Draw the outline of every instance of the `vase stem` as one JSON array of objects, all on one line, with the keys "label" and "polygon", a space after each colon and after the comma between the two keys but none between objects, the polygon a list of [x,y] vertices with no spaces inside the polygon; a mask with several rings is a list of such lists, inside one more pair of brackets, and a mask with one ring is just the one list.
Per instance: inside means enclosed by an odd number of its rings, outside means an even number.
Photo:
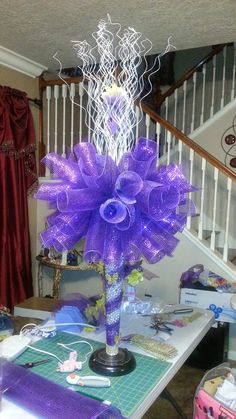
[{"label": "vase stem", "polygon": [[106,320],[106,353],[111,356],[119,354],[118,353],[120,338],[120,311],[122,300],[122,284],[123,280],[124,272],[123,268],[119,267],[119,269],[111,269],[108,265],[105,268],[105,298]]}]

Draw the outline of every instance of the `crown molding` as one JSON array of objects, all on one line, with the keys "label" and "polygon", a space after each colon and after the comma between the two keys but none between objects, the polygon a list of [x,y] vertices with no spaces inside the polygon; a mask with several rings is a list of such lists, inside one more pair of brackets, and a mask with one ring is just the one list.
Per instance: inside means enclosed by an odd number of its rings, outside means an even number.
[{"label": "crown molding", "polygon": [[12,51],[0,45],[0,65],[2,65],[15,70],[33,78],[37,77],[42,74],[43,71],[47,70],[47,67],[44,66],[23,56]]}]

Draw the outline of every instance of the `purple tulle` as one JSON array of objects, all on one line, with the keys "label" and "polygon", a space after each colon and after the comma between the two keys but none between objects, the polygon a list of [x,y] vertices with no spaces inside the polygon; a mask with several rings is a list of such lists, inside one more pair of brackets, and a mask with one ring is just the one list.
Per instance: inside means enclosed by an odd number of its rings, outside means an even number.
[{"label": "purple tulle", "polygon": [[46,379],[35,373],[27,369],[4,360],[0,359],[1,365],[2,381],[0,391],[4,392],[4,396],[12,401],[16,404],[21,406],[30,411],[38,417],[43,419],[125,419],[120,411],[115,407],[107,405],[77,392],[73,391]]},{"label": "purple tulle", "polygon": [[89,262],[96,262],[101,260],[107,265],[135,262],[144,256],[149,263],[156,263],[166,255],[170,256],[178,242],[173,236],[184,228],[187,216],[194,214],[195,208],[191,200],[187,200],[187,193],[197,190],[185,179],[180,167],[174,164],[157,168],[157,144],[151,140],[141,138],[132,152],[125,153],[117,166],[110,156],[97,154],[94,146],[90,143],[79,143],[74,148],[74,154],[67,159],[53,153],[48,154],[43,161],[58,179],[58,183],[52,184],[45,183],[41,186],[36,194],[36,198],[47,200],[51,206],[58,210],[48,218],[49,229],[41,233],[41,239],[44,246],[49,248],[54,247],[57,251],[70,250],[80,239],[85,238],[84,259]]}]

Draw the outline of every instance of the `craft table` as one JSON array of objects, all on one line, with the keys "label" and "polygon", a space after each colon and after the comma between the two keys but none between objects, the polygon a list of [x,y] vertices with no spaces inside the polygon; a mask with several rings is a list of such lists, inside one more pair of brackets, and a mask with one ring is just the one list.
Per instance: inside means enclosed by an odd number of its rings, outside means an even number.
[{"label": "craft table", "polygon": [[[196,310],[202,315],[185,327],[179,328],[175,328],[175,331],[168,341],[169,344],[174,345],[178,352],[174,359],[168,360],[169,366],[162,374],[160,378],[145,395],[142,400],[138,400],[137,404],[133,410],[131,415],[127,415],[131,419],[140,419],[162,392],[170,381],[178,371],[213,324],[214,318],[211,312],[199,309]],[[154,337],[155,335],[152,329],[149,328],[150,319],[139,315],[123,314],[121,324],[122,337],[131,333],[143,334],[150,337]],[[19,419],[31,419],[36,417],[3,398],[1,417],[3,419],[11,419],[16,416]],[[150,373],[150,364],[148,361],[149,368],[143,369],[142,376],[133,385],[143,387],[145,383],[149,381]],[[79,335],[87,339],[91,339],[98,342],[105,342],[105,333],[95,334],[97,333],[86,333],[84,332]],[[122,343],[122,346],[127,347],[134,352],[138,353],[137,358],[140,359],[142,354],[144,359],[150,359],[150,356],[147,357],[147,353],[133,345],[127,343],[125,344]],[[120,384],[128,378],[128,376],[118,377]],[[132,392],[127,389],[127,394],[129,398],[136,397]],[[188,315],[178,315],[179,319]]]}]

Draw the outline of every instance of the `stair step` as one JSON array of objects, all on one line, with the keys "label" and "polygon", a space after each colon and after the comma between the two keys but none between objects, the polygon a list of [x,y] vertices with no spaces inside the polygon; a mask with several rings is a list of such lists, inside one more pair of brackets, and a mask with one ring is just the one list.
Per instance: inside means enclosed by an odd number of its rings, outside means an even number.
[{"label": "stair step", "polygon": [[[230,248],[228,250],[228,262],[229,260],[232,264],[236,265],[236,249]],[[217,248],[217,251],[223,255],[223,248]]]},{"label": "stair step", "polygon": [[[204,229],[202,233],[204,241],[205,240],[209,240],[211,238],[212,230],[206,230]],[[218,235],[220,234],[220,231],[215,231],[215,234]]]}]

